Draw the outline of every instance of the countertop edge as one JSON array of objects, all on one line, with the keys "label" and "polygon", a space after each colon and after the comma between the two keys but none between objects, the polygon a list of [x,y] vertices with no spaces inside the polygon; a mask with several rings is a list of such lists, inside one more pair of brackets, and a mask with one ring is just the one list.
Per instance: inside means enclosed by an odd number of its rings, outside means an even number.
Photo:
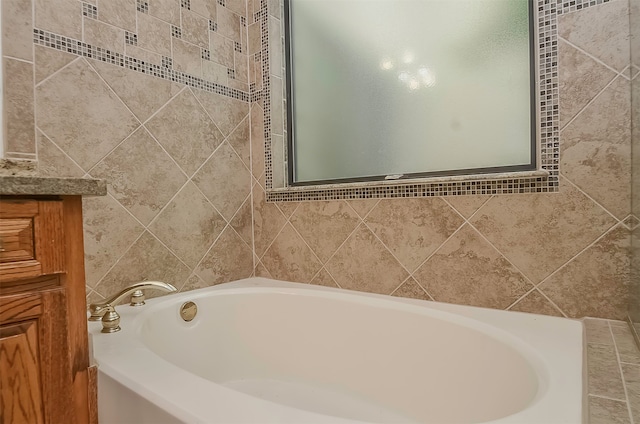
[{"label": "countertop edge", "polygon": [[107,185],[105,180],[98,179],[78,178],[42,177],[34,176],[0,176],[0,195],[71,195],[94,196],[103,196],[107,194]]}]

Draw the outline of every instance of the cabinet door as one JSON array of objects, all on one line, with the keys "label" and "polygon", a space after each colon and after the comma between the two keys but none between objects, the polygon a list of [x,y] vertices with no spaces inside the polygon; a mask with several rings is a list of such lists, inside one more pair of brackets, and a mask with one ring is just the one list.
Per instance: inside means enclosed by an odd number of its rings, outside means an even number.
[{"label": "cabinet door", "polygon": [[13,295],[0,297],[0,424],[33,423],[71,423],[70,417],[73,410],[69,398],[71,383],[69,369],[66,316],[66,301],[63,289],[56,289],[35,293]]}]

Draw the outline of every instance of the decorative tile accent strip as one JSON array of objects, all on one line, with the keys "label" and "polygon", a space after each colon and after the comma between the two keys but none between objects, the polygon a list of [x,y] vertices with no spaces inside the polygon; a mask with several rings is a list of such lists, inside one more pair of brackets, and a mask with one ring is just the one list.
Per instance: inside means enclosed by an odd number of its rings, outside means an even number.
[{"label": "decorative tile accent strip", "polygon": [[[34,28],[34,43],[43,46],[108,63],[160,78],[187,85],[194,88],[214,93],[246,102],[250,99],[249,93],[215,83],[172,69],[165,65],[173,63],[170,58],[163,58],[162,65],[153,64],[142,60],[88,44],[78,40],[62,36]],[[163,59],[168,59],[168,62]]]},{"label": "decorative tile accent strip", "polygon": [[240,43],[236,42],[234,42],[234,49],[236,52],[240,52],[241,54],[242,50],[242,45]]},{"label": "decorative tile accent strip", "polygon": [[214,32],[217,31],[217,23],[215,21],[211,20],[209,20],[209,30]]},{"label": "decorative tile accent strip", "polygon": [[181,7],[186,9],[189,10],[191,9],[190,0],[181,0]]},{"label": "decorative tile accent strip", "polygon": [[222,6],[225,6],[226,8],[226,0],[218,0],[217,3]]},{"label": "decorative tile accent strip", "polygon": [[585,8],[609,2],[611,0],[557,0],[557,5],[558,15],[572,12],[581,10]]},{"label": "decorative tile accent strip", "polygon": [[169,68],[171,68],[173,67],[173,63],[172,58],[163,56],[161,62],[161,66]]},{"label": "decorative tile accent strip", "polygon": [[267,201],[301,201],[366,198],[387,198],[449,196],[464,195],[557,192],[559,185],[559,106],[557,58],[558,52],[557,19],[560,5],[568,12],[580,4],[582,8],[601,3],[609,0],[537,0],[538,49],[539,73],[539,96],[538,113],[540,125],[540,149],[538,158],[541,169],[550,172],[548,177],[526,177],[496,180],[459,181],[443,182],[423,182],[371,187],[349,187],[327,188],[299,187],[273,191],[273,169],[271,146],[271,107],[269,74],[268,11],[267,5],[268,0],[261,0],[260,11],[253,15],[254,21],[259,21],[261,26],[261,50],[259,58],[262,62],[262,91],[250,93],[252,101],[262,100],[264,113],[265,167],[265,183],[267,191]]},{"label": "decorative tile accent strip", "polygon": [[210,60],[210,51],[207,49],[201,49],[201,55],[202,59],[206,60]]},{"label": "decorative tile accent strip", "polygon": [[245,16],[240,16],[240,21],[242,26],[246,27],[247,25],[247,21]]},{"label": "decorative tile accent strip", "polygon": [[182,32],[180,27],[178,27],[171,25],[171,28],[172,36],[176,38],[181,38],[182,36]]},{"label": "decorative tile accent strip", "polygon": [[86,3],[82,2],[82,7],[83,15],[89,18],[93,19],[97,19],[97,15],[98,11],[96,6]]},{"label": "decorative tile accent strip", "polygon": [[125,43],[131,45],[137,45],[138,43],[138,38],[137,34],[132,33],[128,31],[125,31]]},{"label": "decorative tile accent strip", "polygon": [[148,13],[149,8],[149,4],[148,1],[142,0],[136,0],[136,6],[138,11],[144,13]]},{"label": "decorative tile accent strip", "polygon": [[235,79],[235,70],[230,68],[227,68],[227,74],[229,78],[234,79]]}]

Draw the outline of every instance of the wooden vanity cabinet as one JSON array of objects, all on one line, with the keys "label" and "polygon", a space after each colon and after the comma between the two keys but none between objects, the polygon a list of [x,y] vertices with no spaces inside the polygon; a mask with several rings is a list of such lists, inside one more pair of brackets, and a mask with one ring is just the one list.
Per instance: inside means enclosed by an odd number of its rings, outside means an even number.
[{"label": "wooden vanity cabinet", "polygon": [[79,423],[96,423],[95,369],[89,368],[89,360],[84,269],[81,196],[26,197],[0,196],[0,424]]}]

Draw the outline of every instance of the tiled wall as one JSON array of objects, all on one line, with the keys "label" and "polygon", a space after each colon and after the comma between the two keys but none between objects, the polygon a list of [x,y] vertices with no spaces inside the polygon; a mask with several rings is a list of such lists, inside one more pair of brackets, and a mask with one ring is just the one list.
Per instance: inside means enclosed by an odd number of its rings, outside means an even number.
[{"label": "tiled wall", "polygon": [[[632,135],[632,213],[640,217],[640,78],[633,78],[632,83],[631,99],[632,107],[631,117]],[[629,312],[629,316],[635,327],[637,333],[640,337],[640,226],[634,229],[632,233],[632,271]],[[630,22],[631,56],[632,65],[635,72],[640,72],[640,0],[630,0]]]},{"label": "tiled wall", "polygon": [[[84,200],[86,269],[89,299],[109,296],[126,285],[144,279],[165,281],[185,290],[250,276],[253,270],[250,180],[249,121],[245,12],[245,1],[171,0],[2,0],[5,81],[9,81],[5,104],[22,106],[7,121],[19,134],[8,136],[9,152],[19,152],[38,158],[38,175],[106,178],[109,182],[108,195]],[[15,101],[11,90],[15,91],[23,100]]]},{"label": "tiled wall", "polygon": [[[590,316],[623,319],[626,314],[629,280],[630,231],[640,220],[630,215],[630,79],[638,75],[629,65],[628,0],[556,3],[562,12],[558,17],[559,122],[560,126],[559,193],[477,196],[450,196],[435,198],[346,200],[272,203],[265,201],[267,182],[264,162],[260,160],[264,142],[264,126],[282,125],[284,118],[273,114],[265,120],[264,111],[285,109],[270,99],[280,97],[280,55],[281,7],[276,0],[269,2],[268,17],[256,2],[248,4],[257,22],[249,21],[249,46],[250,64],[268,55],[265,65],[270,74],[262,75],[257,67],[250,81],[270,88],[251,107],[253,161],[254,231],[257,275],[372,292],[489,307],[576,317]],[[283,137],[275,137],[268,146],[270,151],[278,151]],[[260,26],[270,34],[259,42]],[[282,172],[275,167],[266,172]]]},{"label": "tiled wall", "polygon": [[[630,124],[629,85],[637,71],[629,68],[627,0],[567,3],[567,12],[558,17],[560,136],[560,192],[512,195],[274,203],[265,201],[266,172],[280,172],[265,167],[265,126],[282,124],[264,117],[272,109],[271,93],[282,89],[270,75],[282,59],[277,53],[281,11],[277,1],[248,0],[245,16],[243,2],[200,0],[33,0],[33,10],[22,0],[2,0],[3,10],[14,14],[15,29],[3,25],[4,41],[20,51],[5,52],[4,69],[17,94],[5,94],[5,105],[15,105],[14,129],[28,135],[13,139],[24,157],[38,159],[40,174],[103,177],[110,181],[109,196],[85,201],[87,281],[91,298],[104,296],[137,279],[162,279],[184,290],[248,276],[254,269],[257,275],[409,297],[567,316],[624,317],[628,298],[630,233],[640,220],[630,215]],[[271,139],[269,147],[284,143],[284,137]]]}]

